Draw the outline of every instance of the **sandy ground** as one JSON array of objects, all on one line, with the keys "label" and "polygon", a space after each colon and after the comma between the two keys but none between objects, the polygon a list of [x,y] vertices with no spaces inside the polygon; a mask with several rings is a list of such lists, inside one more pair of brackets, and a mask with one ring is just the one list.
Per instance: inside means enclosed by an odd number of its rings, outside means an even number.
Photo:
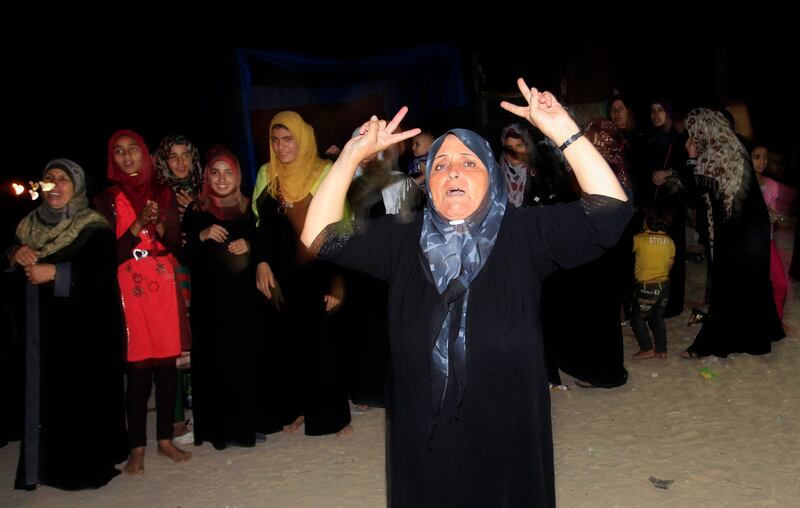
[{"label": "sandy ground", "polygon": [[[667,360],[626,360],[630,375],[627,385],[613,390],[580,389],[565,375],[570,390],[552,393],[557,499],[561,507],[777,507],[800,506],[800,386],[794,378],[800,370],[800,296],[800,283],[793,282],[786,311],[787,338],[774,345],[772,354],[759,357],[740,354],[723,359],[682,360],[677,354],[690,344],[699,326],[686,327],[688,312],[668,321],[670,354]],[[302,433],[273,435],[253,449],[229,449],[218,453],[211,446],[189,447],[195,454],[193,461],[178,466],[155,454],[155,443],[149,443],[145,475],[138,477],[120,476],[98,491],[64,492],[44,486],[32,493],[12,490],[18,450],[17,442],[0,449],[0,506],[29,507],[97,507],[120,506],[153,507],[385,507],[384,411],[373,409],[353,416],[354,434],[347,437],[305,437]],[[689,262],[687,308],[702,301],[705,265]],[[787,267],[791,246],[791,236],[785,233],[777,237]],[[638,350],[630,328],[624,329],[627,356]],[[649,478],[674,481],[667,490],[654,487]]]}]

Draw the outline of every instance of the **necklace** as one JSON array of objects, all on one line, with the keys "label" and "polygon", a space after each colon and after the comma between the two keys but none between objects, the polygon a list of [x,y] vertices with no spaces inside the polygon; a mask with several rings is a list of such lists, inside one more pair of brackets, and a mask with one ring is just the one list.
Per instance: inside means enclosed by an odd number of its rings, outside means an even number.
[{"label": "necklace", "polygon": [[287,213],[287,210],[293,208],[294,202],[287,201],[283,196],[283,195],[279,188],[278,193],[279,205],[277,210],[279,214],[284,215]]}]

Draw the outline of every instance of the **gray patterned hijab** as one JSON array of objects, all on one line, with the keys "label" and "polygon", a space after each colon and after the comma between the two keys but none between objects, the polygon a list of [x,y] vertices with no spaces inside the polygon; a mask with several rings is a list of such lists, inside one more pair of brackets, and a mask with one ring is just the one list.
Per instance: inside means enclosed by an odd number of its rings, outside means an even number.
[{"label": "gray patterned hijab", "polygon": [[520,139],[525,146],[528,156],[527,162],[511,162],[505,152],[505,146],[501,154],[499,164],[507,183],[508,201],[516,207],[520,207],[523,203],[527,177],[533,171],[536,146],[529,131],[522,124],[516,123],[512,123],[502,129],[500,140],[504,146],[508,137]]},{"label": "gray patterned hijab", "polygon": [[420,246],[429,266],[433,281],[441,297],[441,307],[435,315],[442,320],[437,336],[433,344],[431,363],[433,406],[433,414],[428,439],[429,446],[434,434],[446,391],[452,357],[452,372],[455,379],[458,397],[456,408],[460,406],[466,387],[466,344],[465,327],[469,286],[485,264],[494,245],[507,204],[507,193],[505,180],[487,141],[474,132],[463,129],[454,129],[445,133],[432,144],[427,161],[426,178],[430,177],[433,161],[447,136],[454,135],[471,151],[478,157],[487,169],[490,181],[488,191],[478,209],[464,221],[449,221],[440,215],[435,208],[430,186],[427,186],[428,204],[424,211],[423,224],[420,239]]},{"label": "gray patterned hijab", "polygon": [[[204,177],[204,172],[203,167],[200,163],[200,157],[198,148],[186,137],[182,135],[171,135],[162,139],[159,147],[153,155],[153,161],[157,170],[156,175],[157,181],[171,188],[173,192],[186,191],[194,197],[198,196],[203,187]],[[192,161],[187,176],[183,178],[178,178],[169,167],[169,159],[171,150],[174,145],[185,145],[192,157]]]},{"label": "gray patterned hijab", "polygon": [[51,208],[45,198],[40,206],[28,214],[19,224],[16,231],[16,235],[20,245],[26,245],[39,252],[39,257],[45,258],[69,245],[79,236],[83,229],[90,226],[103,227],[109,227],[103,216],[88,207],[88,199],[86,193],[86,184],[84,170],[76,163],[68,159],[55,159],[48,163],[43,172],[43,177],[50,170],[56,168],[65,171],[73,183],[74,193],[71,199],[63,208],[57,209]]}]

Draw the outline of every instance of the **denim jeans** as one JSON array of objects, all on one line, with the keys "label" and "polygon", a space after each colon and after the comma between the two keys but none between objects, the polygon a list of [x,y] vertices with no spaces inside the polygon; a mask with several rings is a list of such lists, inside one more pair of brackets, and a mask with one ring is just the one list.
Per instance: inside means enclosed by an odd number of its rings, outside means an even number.
[{"label": "denim jeans", "polygon": [[[666,338],[666,329],[663,316],[669,298],[669,280],[664,282],[636,283],[634,293],[634,301],[630,320],[633,331],[641,350],[648,351],[652,349],[654,341],[656,353],[667,353]],[[647,327],[648,323],[653,335],[653,341],[650,337]]]}]

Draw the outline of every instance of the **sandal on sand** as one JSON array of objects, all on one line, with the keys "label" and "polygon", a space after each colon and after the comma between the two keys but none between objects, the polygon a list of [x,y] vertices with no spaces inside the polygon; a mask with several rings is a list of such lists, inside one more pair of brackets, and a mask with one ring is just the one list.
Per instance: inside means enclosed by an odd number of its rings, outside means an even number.
[{"label": "sandal on sand", "polygon": [[696,352],[692,350],[687,349],[680,353],[680,357],[684,359],[697,359],[701,358],[701,355],[700,355]]},{"label": "sandal on sand", "polygon": [[656,358],[662,359],[666,359],[667,357],[667,353],[665,352],[656,352],[655,355]]},{"label": "sandal on sand", "polygon": [[650,359],[655,357],[656,353],[651,349],[652,350],[641,350],[638,352],[632,355],[631,358],[636,359]]}]

